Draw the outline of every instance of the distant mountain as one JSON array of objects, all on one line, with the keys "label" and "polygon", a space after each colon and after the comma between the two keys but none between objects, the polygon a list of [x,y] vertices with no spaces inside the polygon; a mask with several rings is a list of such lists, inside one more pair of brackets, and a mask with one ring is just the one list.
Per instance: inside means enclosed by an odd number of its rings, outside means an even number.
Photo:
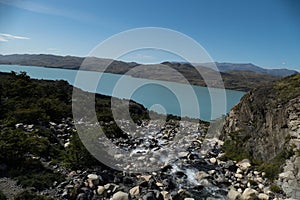
[{"label": "distant mountain", "polygon": [[[221,73],[212,69],[208,65],[202,64],[196,68],[201,71],[201,74],[195,69],[194,64],[175,62],[165,62],[158,64],[144,65],[133,62],[126,62],[109,59],[93,57],[88,57],[62,56],[42,54],[35,55],[25,54],[21,55],[17,54],[11,55],[0,55],[0,64],[5,64],[31,66],[38,66],[56,68],[72,69],[76,70],[80,68],[84,70],[104,72],[119,74],[123,74],[127,73],[134,77],[170,81],[184,83],[188,80],[190,84],[202,86],[220,87],[224,84],[225,88],[234,90],[247,91],[258,86],[277,80],[282,76],[286,76],[291,74],[298,73],[297,71],[283,69],[273,70],[266,69],[250,64],[217,63],[216,63]],[[217,81],[220,74],[224,82]],[[171,67],[175,71],[171,72],[167,67]]]},{"label": "distant mountain", "polygon": [[223,72],[234,71],[251,71],[259,73],[267,74],[275,76],[280,76],[282,77],[291,75],[299,73],[295,70],[283,69],[266,69],[255,65],[251,63],[239,63],[241,64],[235,63],[220,63],[216,62],[216,65],[219,70],[219,71]]}]

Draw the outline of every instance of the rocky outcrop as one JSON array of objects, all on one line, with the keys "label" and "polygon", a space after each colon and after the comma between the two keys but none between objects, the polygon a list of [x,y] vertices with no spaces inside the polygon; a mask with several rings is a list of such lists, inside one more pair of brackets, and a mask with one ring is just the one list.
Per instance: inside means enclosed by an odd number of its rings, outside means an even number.
[{"label": "rocky outcrop", "polygon": [[300,199],[300,184],[300,156],[300,75],[295,75],[281,80],[272,85],[264,86],[253,90],[248,93],[242,98],[240,103],[234,107],[226,118],[224,127],[222,131],[221,138],[225,141],[224,148],[227,154],[234,157],[247,157],[258,164],[273,166],[279,165],[279,167],[282,172],[279,176],[277,183],[289,197]]}]

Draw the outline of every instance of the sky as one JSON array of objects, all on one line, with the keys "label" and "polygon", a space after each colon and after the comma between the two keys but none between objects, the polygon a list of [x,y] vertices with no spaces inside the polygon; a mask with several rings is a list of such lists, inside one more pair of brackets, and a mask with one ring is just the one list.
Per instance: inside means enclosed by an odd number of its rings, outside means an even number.
[{"label": "sky", "polygon": [[[121,32],[136,28],[151,27],[159,27],[174,30],[186,35],[200,44],[215,62],[252,63],[265,68],[286,68],[300,70],[300,1],[294,0],[229,0],[225,1],[219,0],[191,0],[187,1],[179,0],[100,0],[96,1],[36,0],[0,0],[0,54],[50,54],[63,55],[86,56],[100,43],[112,36]],[[120,59],[144,63],[153,63],[168,60],[175,60],[179,57],[166,52],[142,50],[130,53]]]}]

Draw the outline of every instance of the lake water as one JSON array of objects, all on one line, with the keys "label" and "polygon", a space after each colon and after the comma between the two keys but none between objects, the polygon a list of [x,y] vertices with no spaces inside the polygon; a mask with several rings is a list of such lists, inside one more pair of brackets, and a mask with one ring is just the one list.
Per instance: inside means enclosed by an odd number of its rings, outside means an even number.
[{"label": "lake water", "polygon": [[14,71],[16,72],[25,71],[30,77],[38,79],[55,80],[66,80],[70,84],[87,91],[103,94],[120,98],[131,99],[143,105],[147,108],[158,112],[172,114],[185,117],[198,118],[205,121],[210,121],[228,112],[234,105],[238,103],[244,92],[229,90],[225,90],[214,88],[209,88],[198,86],[181,84],[173,82],[134,78],[130,76],[106,73],[70,70],[66,69],[50,68],[29,66],[7,65],[0,65],[0,72],[9,72]]}]

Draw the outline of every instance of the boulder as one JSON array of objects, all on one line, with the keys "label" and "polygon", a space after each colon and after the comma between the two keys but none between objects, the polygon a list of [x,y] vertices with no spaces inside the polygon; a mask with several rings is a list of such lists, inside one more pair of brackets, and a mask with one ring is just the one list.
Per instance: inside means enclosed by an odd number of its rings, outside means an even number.
[{"label": "boulder", "polygon": [[105,190],[106,189],[102,186],[98,186],[97,190],[97,194],[100,195],[102,195]]},{"label": "boulder", "polygon": [[269,196],[267,194],[261,193],[259,194],[258,195],[258,199],[263,200],[269,200]]},{"label": "boulder", "polygon": [[134,187],[129,190],[129,194],[133,197],[134,196],[136,196],[140,194],[140,187],[138,186],[136,186]]},{"label": "boulder", "polygon": [[236,200],[240,198],[241,194],[232,187],[229,191],[227,195],[227,196],[229,200]]},{"label": "boulder", "polygon": [[209,177],[210,175],[207,173],[203,171],[198,171],[196,174],[196,178],[198,181]]},{"label": "boulder", "polygon": [[129,196],[127,193],[120,191],[116,192],[112,197],[111,200],[128,200],[129,199],[128,195]]},{"label": "boulder", "polygon": [[255,200],[257,197],[257,191],[253,189],[249,188],[246,188],[242,194],[241,199],[242,200]]},{"label": "boulder", "polygon": [[251,168],[251,164],[249,160],[249,159],[243,159],[243,160],[237,163],[237,165],[241,170],[246,171],[250,166]]}]

